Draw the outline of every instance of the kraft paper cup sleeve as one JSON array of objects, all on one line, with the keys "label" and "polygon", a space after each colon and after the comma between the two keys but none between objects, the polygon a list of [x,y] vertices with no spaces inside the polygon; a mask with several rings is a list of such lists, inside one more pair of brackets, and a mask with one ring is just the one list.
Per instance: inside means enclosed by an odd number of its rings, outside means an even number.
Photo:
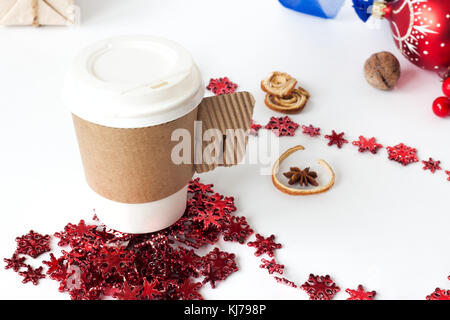
[{"label": "kraft paper cup sleeve", "polygon": [[[85,174],[88,185],[98,194],[107,199],[122,203],[128,203],[132,204],[147,203],[163,199],[181,190],[192,178],[194,171],[192,163],[175,165],[171,160],[171,151],[178,142],[171,140],[171,135],[174,130],[182,128],[188,130],[190,134],[194,136],[194,122],[197,118],[197,108],[188,114],[176,120],[159,125],[149,127],[132,129],[125,129],[106,127],[89,122],[73,115],[74,124],[76,131]],[[193,153],[193,145],[190,152]]]},{"label": "kraft paper cup sleeve", "polygon": [[[220,166],[230,167],[239,163],[245,155],[248,138],[248,131],[250,130],[255,101],[254,97],[248,92],[240,92],[236,93],[205,98],[198,107],[198,121],[202,121],[202,131],[205,132],[210,129],[218,129],[224,140],[222,153],[218,162],[208,163],[204,157],[200,164],[194,158],[194,165],[196,173],[203,173],[211,171]],[[204,156],[205,149],[212,141],[200,141],[201,136],[196,135],[195,157]],[[198,145],[201,144],[201,149]]]}]

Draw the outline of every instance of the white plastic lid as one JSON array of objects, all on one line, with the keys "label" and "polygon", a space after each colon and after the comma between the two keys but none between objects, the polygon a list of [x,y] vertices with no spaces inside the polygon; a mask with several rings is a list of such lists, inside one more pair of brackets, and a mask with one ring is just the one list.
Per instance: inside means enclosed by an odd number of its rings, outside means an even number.
[{"label": "white plastic lid", "polygon": [[72,113],[85,120],[101,125],[118,128],[138,128],[157,125],[180,118],[197,107],[203,98],[204,90],[201,74],[188,51],[176,43],[160,38],[148,36],[125,36],[102,41],[86,48],[76,57],[66,78],[63,93],[63,100]]}]

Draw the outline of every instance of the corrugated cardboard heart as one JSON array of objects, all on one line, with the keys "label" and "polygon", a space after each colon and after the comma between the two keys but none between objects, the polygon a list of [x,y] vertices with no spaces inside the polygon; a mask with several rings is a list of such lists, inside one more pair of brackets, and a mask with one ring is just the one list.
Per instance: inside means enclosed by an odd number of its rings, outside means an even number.
[{"label": "corrugated cardboard heart", "polygon": [[[231,166],[236,164],[244,157],[247,141],[247,133],[250,128],[255,101],[252,95],[246,91],[234,94],[205,98],[197,108],[188,114],[176,120],[160,125],[145,128],[127,129],[111,128],[91,123],[73,115],[74,122],[87,181],[91,188],[100,195],[108,199],[123,203],[146,203],[156,201],[167,197],[182,189],[191,179],[195,172],[201,173],[213,170],[218,166]],[[185,129],[189,131],[191,137],[194,138],[195,120],[202,122],[202,130],[217,129],[225,136],[228,129],[241,129],[237,137],[233,137],[234,141],[225,141],[224,148],[224,162],[208,164],[202,163],[194,164],[195,142],[191,143],[192,147],[191,152],[192,158],[190,164],[174,164],[171,157],[172,149],[179,142],[170,140],[174,129]],[[202,152],[207,143],[201,142],[200,152]]]},{"label": "corrugated cardboard heart", "polygon": [[74,8],[75,0],[0,0],[0,25],[8,25],[12,26],[27,25],[39,26],[40,25],[69,25],[74,23]]}]

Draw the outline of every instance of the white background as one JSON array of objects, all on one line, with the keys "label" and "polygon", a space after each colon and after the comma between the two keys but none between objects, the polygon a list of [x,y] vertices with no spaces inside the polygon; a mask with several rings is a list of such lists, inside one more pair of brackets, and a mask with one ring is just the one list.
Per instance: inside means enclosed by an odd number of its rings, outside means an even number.
[{"label": "white background", "polygon": [[[32,230],[50,234],[63,228],[66,223],[90,218],[93,210],[85,200],[85,183],[69,112],[62,105],[60,95],[63,77],[74,54],[82,47],[94,41],[117,35],[136,34],[160,35],[179,42],[191,51],[203,74],[205,81],[212,77],[228,76],[256,97],[255,120],[264,125],[274,113],[265,107],[259,83],[271,70],[287,71],[311,92],[312,98],[303,112],[292,117],[299,123],[318,125],[325,134],[334,129],[344,131],[351,142],[360,135],[375,136],[384,146],[403,142],[417,148],[421,159],[440,159],[444,168],[450,169],[450,119],[436,118],[431,111],[431,102],[441,94],[439,78],[408,63],[395,48],[385,21],[378,30],[369,29],[359,21],[348,3],[335,20],[326,20],[305,15],[284,8],[275,0],[126,0],[80,0],[83,22],[80,28],[0,28],[0,144],[1,148],[0,169],[0,257],[10,257],[15,249],[15,237]],[[269,176],[260,175],[259,165],[244,165],[228,169],[219,169],[202,177],[205,182],[214,183],[218,192],[235,196],[239,215],[245,215],[254,229],[266,236],[275,234],[284,247],[276,253],[277,260],[286,265],[286,277],[301,285],[310,273],[330,274],[342,289],[336,299],[346,299],[345,287],[355,288],[360,283],[378,292],[378,299],[423,299],[437,287],[449,288],[450,259],[449,248],[450,203],[449,198],[450,185],[442,170],[434,175],[422,170],[420,163],[404,167],[387,159],[385,149],[375,155],[359,153],[350,143],[341,150],[328,147],[324,138],[310,138],[298,132],[297,136],[280,139],[281,150],[301,143],[308,149],[291,158],[292,163],[317,169],[315,158],[326,159],[334,168],[337,175],[336,185],[329,193],[310,197],[291,197],[276,191]],[[219,243],[221,249],[236,253],[240,270],[212,290],[207,285],[201,292],[208,299],[307,299],[302,291],[279,285],[263,270],[258,268],[260,260],[253,255],[254,249],[230,243]],[[389,50],[400,59],[403,74],[397,88],[391,92],[381,92],[367,85],[362,74],[363,63],[373,52]],[[2,267],[0,273],[0,298],[51,299],[68,299],[57,291],[58,283],[46,279],[38,286],[22,285],[20,276]]]}]

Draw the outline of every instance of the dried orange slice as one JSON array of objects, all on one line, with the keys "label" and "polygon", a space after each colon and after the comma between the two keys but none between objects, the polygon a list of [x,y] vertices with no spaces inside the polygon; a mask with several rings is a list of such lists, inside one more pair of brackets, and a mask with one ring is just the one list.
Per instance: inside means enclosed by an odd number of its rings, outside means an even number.
[{"label": "dried orange slice", "polygon": [[328,191],[334,185],[335,181],[335,174],[333,170],[327,162],[323,160],[318,160],[318,163],[322,166],[327,169],[331,177],[329,182],[325,185],[317,188],[311,189],[298,189],[289,187],[283,184],[278,180],[277,175],[281,163],[288,157],[292,154],[300,150],[304,150],[305,149],[302,145],[298,145],[289,149],[281,155],[279,159],[275,163],[272,169],[272,180],[275,187],[282,192],[291,195],[310,195],[322,193]]},{"label": "dried orange slice", "polygon": [[261,82],[261,86],[262,90],[269,94],[280,97],[283,97],[288,95],[294,90],[297,83],[297,80],[291,77],[289,74],[280,72],[272,72],[266,79]]},{"label": "dried orange slice", "polygon": [[284,97],[280,97],[270,94],[266,94],[265,102],[266,106],[275,111],[286,113],[291,113],[300,112],[305,106],[310,96],[309,92],[299,86],[298,88],[293,90],[290,94]]}]

